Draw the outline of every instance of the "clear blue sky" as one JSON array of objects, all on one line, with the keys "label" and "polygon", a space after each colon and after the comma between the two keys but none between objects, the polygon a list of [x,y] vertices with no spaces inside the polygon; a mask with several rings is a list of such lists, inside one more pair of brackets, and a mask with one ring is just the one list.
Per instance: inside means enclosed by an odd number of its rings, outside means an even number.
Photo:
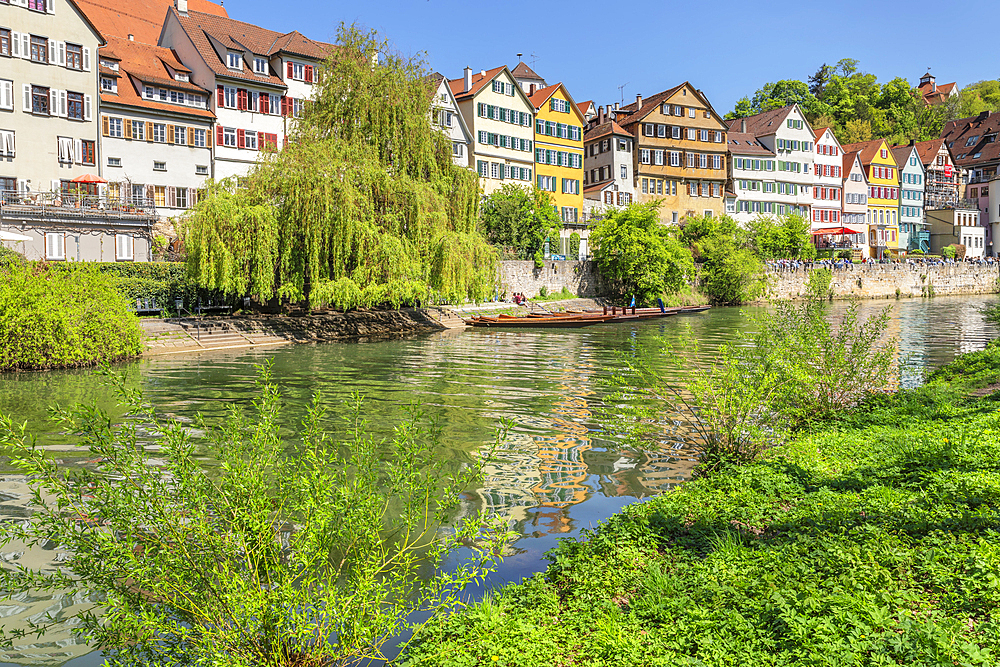
[{"label": "clear blue sky", "polygon": [[536,72],[551,83],[563,80],[578,103],[593,98],[599,105],[621,100],[618,87],[623,84],[626,104],[638,93],[647,96],[687,80],[705,92],[718,112],[727,113],[741,96],[750,95],[764,83],[785,78],[805,79],[825,62],[831,64],[846,56],[860,60],[862,70],[876,74],[881,82],[902,75],[914,85],[929,66],[940,84],[955,81],[962,86],[974,81],[1000,77],[1000,59],[991,56],[987,26],[997,22],[998,3],[979,0],[886,2],[881,0],[816,2],[807,0],[681,2],[646,0],[622,3],[430,0],[380,0],[357,2],[228,0],[224,3],[231,17],[280,31],[297,30],[318,40],[333,40],[340,21],[378,30],[406,55],[424,51],[430,67],[452,78],[459,78],[466,64],[477,71],[505,64],[514,67],[519,51]]}]

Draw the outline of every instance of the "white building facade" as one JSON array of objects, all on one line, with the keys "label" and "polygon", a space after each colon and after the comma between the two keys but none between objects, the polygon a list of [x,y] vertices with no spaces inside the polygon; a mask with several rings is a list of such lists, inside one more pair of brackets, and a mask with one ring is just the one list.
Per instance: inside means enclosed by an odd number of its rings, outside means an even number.
[{"label": "white building facade", "polygon": [[515,81],[509,70],[505,66],[476,74],[466,67],[464,78],[448,81],[473,140],[473,149],[469,165],[475,165],[484,194],[490,194],[506,183],[512,183],[530,190],[534,184],[534,107],[522,89]]},{"label": "white building facade", "polygon": [[466,125],[447,80],[443,75],[436,73],[430,77],[434,87],[431,109],[432,123],[451,139],[452,149],[452,160],[454,164],[464,167],[470,167],[470,161],[472,138],[469,130]]},{"label": "white building facade", "polygon": [[730,131],[727,135],[730,171],[728,189],[735,197],[726,197],[727,214],[741,223],[746,223],[762,215],[767,216],[785,215],[787,211],[784,205],[778,203],[779,195],[783,200],[798,193],[788,194],[788,184],[776,180],[776,155],[760,143],[753,134]]},{"label": "white building facade", "polygon": [[66,181],[87,174],[96,174],[98,153],[96,54],[104,39],[74,4],[65,0],[15,0],[0,3],[0,191],[27,193],[58,192]]},{"label": "white building facade", "polygon": [[[843,190],[843,225],[867,232],[868,196],[869,187],[864,167],[857,153],[853,153],[842,156]],[[863,238],[862,244],[866,243]]]}]

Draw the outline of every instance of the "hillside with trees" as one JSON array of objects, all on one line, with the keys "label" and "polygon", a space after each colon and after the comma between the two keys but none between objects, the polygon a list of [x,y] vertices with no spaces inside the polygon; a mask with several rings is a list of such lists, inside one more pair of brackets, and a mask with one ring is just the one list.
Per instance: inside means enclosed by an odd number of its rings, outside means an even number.
[{"label": "hillside with trees", "polygon": [[799,104],[814,127],[831,127],[841,143],[853,143],[884,137],[892,143],[904,143],[910,140],[923,141],[938,137],[946,121],[978,115],[982,111],[1000,110],[1000,81],[981,81],[967,85],[942,105],[926,106],[918,89],[901,76],[880,83],[875,75],[864,72],[856,59],[845,58],[833,65],[823,64],[805,81],[790,79],[767,83],[751,96],[741,98],[726,118],[731,119],[745,117],[792,104]]}]

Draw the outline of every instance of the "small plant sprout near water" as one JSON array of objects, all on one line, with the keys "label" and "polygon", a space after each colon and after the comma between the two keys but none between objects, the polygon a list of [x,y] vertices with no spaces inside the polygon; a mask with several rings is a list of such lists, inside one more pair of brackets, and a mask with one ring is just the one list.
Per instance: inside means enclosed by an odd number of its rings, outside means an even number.
[{"label": "small plant sprout near water", "polygon": [[[248,411],[232,405],[223,425],[207,429],[207,443],[176,422],[159,420],[151,406],[119,376],[105,370],[128,413],[120,427],[95,407],[56,411],[53,419],[98,461],[95,468],[64,469],[6,416],[0,420],[0,441],[14,468],[27,477],[36,511],[28,521],[3,524],[0,541],[35,546],[55,543],[71,554],[61,571],[49,573],[15,565],[0,569],[0,589],[10,596],[33,590],[74,590],[97,600],[94,610],[80,618],[79,631],[115,665],[307,666],[356,665],[384,659],[382,646],[436,614],[460,605],[460,591],[494,569],[510,536],[505,520],[462,510],[460,495],[480,478],[482,461],[459,464],[434,455],[441,432],[420,407],[414,406],[389,439],[378,440],[369,435],[365,403],[356,395],[346,418],[346,439],[337,443],[322,428],[327,416],[320,397],[315,397],[300,430],[289,438],[280,424],[280,397],[266,366],[259,371],[259,396]],[[43,636],[50,621],[39,618],[27,632]],[[461,546],[469,546],[455,567],[443,567]],[[18,633],[4,632],[8,644]]]}]

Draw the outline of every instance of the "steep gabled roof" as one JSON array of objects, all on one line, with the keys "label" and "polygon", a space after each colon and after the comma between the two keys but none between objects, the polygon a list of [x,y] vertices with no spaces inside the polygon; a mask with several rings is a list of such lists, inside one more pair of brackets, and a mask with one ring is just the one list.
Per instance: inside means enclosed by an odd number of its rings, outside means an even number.
[{"label": "steep gabled roof", "polygon": [[585,116],[593,110],[593,100],[589,100],[578,104],[578,107],[583,115]]},{"label": "steep gabled roof", "polygon": [[633,136],[626,131],[615,121],[609,120],[604,123],[591,128],[585,131],[584,136],[584,141],[587,142],[601,138],[608,135],[616,135],[629,137]]},{"label": "steep gabled roof", "polygon": [[[758,136],[768,136],[776,133],[779,128],[784,124],[791,112],[797,108],[797,104],[790,105],[751,116],[727,121],[731,129],[742,127],[742,121],[746,122],[746,132]],[[813,131],[810,125],[806,121],[805,126]],[[814,137],[818,136],[814,131]]]},{"label": "steep gabled roof", "polygon": [[1000,128],[1000,112],[985,112],[979,116],[947,122],[941,135],[953,157],[955,164],[965,167],[972,167],[1000,161],[1000,141],[996,141]]},{"label": "steep gabled roof", "polygon": [[[151,44],[157,44],[167,10],[175,5],[173,0],[87,0],[74,0],[79,8],[106,38],[117,37],[125,39],[132,33],[135,41]],[[188,0],[189,10],[226,17],[226,10],[220,5],[208,0]]]},{"label": "steep gabled roof", "polygon": [[213,40],[226,49],[231,49],[267,57],[279,53],[288,53],[318,60],[325,58],[333,49],[333,45],[312,41],[296,32],[283,34],[240,21],[211,14],[189,11],[186,16],[170,9],[207,64],[217,76],[241,79],[279,86],[284,86],[282,79],[270,73],[263,75],[254,73],[247,62],[242,70],[231,70],[213,45]]},{"label": "steep gabled roof", "polygon": [[860,171],[867,182],[867,174],[864,169],[864,165],[861,160],[858,151],[845,151],[843,154],[842,167],[843,165],[843,174],[845,177],[852,172],[856,163],[861,167]]},{"label": "steep gabled roof", "polygon": [[486,70],[472,75],[472,84],[469,91],[464,91],[465,83],[464,78],[449,80],[449,86],[457,101],[458,100],[473,96],[489,83],[501,72],[507,68],[504,65],[490,70]]},{"label": "steep gabled roof", "polygon": [[897,166],[902,170],[908,162],[916,147],[909,145],[902,145],[900,146],[895,146],[890,148]]},{"label": "steep gabled roof", "polygon": [[561,82],[539,90],[527,97],[533,106],[536,113],[541,110],[542,106],[550,99],[555,92],[561,88],[564,94],[577,114],[579,120],[582,124],[586,124],[586,119],[583,113],[576,104],[571,95]]},{"label": "steep gabled roof", "polygon": [[884,145],[888,147],[886,143],[882,138],[869,141],[843,145],[842,147],[845,152],[857,152],[863,165],[870,165],[873,160],[880,149]]},{"label": "steep gabled roof", "polygon": [[143,83],[176,90],[196,93],[206,98],[211,94],[193,83],[175,81],[167,67],[180,72],[189,72],[170,49],[116,37],[108,37],[109,46],[120,59],[118,79],[117,95],[101,91],[101,104],[123,105],[201,118],[208,120],[215,118],[206,99],[206,108],[199,108],[166,103],[142,98],[141,89]]},{"label": "steep gabled roof", "polygon": [[936,160],[941,148],[945,144],[944,139],[937,139],[916,143],[915,146],[921,161],[926,167]]},{"label": "steep gabled roof", "polygon": [[544,79],[536,73],[522,61],[517,64],[511,71],[512,76],[516,79],[530,79],[544,82]]},{"label": "steep gabled roof", "polygon": [[727,148],[730,153],[742,155],[774,156],[776,154],[760,144],[755,135],[749,133],[745,133],[729,131],[727,134],[728,140]]},{"label": "steep gabled roof", "polygon": [[677,86],[654,95],[647,99],[642,99],[641,107],[634,102],[621,108],[616,111],[616,118],[623,127],[627,128],[635,123],[640,121],[679,91],[687,87],[701,101],[712,115],[712,119],[718,121],[725,127],[722,117],[715,110],[705,95],[686,80]]}]

